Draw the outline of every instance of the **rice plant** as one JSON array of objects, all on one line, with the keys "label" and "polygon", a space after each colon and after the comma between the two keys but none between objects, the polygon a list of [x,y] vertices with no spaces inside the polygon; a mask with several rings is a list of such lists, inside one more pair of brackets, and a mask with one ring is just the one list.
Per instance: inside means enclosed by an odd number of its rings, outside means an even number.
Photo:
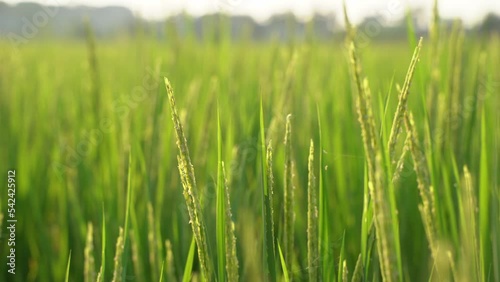
[{"label": "rice plant", "polygon": [[177,112],[173,90],[168,79],[164,78],[171,110],[172,119],[174,124],[177,141],[177,146],[179,151],[178,160],[178,166],[184,190],[184,195],[189,214],[190,222],[193,230],[194,238],[197,243],[198,253],[205,280],[211,281],[212,273],[211,260],[208,251],[205,226],[201,213],[199,200],[197,197],[196,186],[196,182],[193,165],[192,165],[186,140],[180,120],[179,116]]},{"label": "rice plant", "polygon": [[0,40],[0,118],[2,122],[0,172],[16,168],[16,276],[8,274],[11,215],[5,184],[0,203],[0,281],[381,281],[500,281],[499,113],[500,41],[498,34],[482,37],[459,22],[447,25],[435,0],[426,32],[421,32],[410,11],[406,13],[406,40],[387,41],[366,34],[366,25],[357,26],[349,17],[349,2],[343,6],[345,29],[334,30],[334,37],[324,40],[311,33],[313,23],[294,26],[293,19],[283,18],[289,32],[298,36],[286,41],[253,41],[250,36],[259,30],[249,30],[240,38],[231,39],[227,16],[205,17],[200,31],[196,19],[186,16],[180,31],[171,19],[166,23],[168,39],[161,37],[162,32],[139,20],[132,35],[103,41],[87,22],[80,41],[34,40],[13,52],[8,41]]}]

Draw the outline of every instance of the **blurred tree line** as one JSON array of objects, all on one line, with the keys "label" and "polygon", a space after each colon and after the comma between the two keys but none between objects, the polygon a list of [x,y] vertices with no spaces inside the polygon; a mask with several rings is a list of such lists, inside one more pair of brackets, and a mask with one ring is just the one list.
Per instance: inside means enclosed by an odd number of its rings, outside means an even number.
[{"label": "blurred tree line", "polygon": [[[281,41],[313,39],[322,40],[330,40],[343,38],[342,18],[340,13],[316,14],[307,20],[299,19],[290,13],[278,14],[273,16],[264,22],[258,22],[248,16],[228,16],[220,13],[194,17],[183,13],[170,17],[164,21],[147,21],[132,13],[128,8],[115,6],[99,8],[82,6],[68,7],[44,6],[34,3],[23,3],[13,6],[0,1],[0,38],[15,39],[19,40],[37,38],[55,37],[76,38],[84,38],[84,33],[83,17],[88,19],[97,37],[104,38],[112,38],[118,36],[129,36],[141,32],[161,38],[170,37],[180,37],[194,34],[199,39],[207,39],[207,36],[216,39],[222,36],[228,36],[233,39],[247,38],[253,40],[277,40]],[[382,15],[376,14],[365,18],[357,27],[366,32],[374,41],[406,40],[407,22],[406,18],[388,19]],[[490,12],[478,25],[468,28],[466,32],[485,35],[500,34],[500,16]],[[411,12],[418,35],[426,35],[427,23],[422,21],[422,11],[417,10]],[[443,20],[444,28],[451,27],[453,20]]]}]

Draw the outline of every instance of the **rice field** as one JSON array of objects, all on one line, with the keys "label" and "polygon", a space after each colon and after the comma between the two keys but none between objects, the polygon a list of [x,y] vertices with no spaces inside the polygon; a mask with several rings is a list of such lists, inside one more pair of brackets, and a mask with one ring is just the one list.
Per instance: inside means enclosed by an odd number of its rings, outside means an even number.
[{"label": "rice field", "polygon": [[500,37],[467,36],[459,23],[449,30],[441,26],[437,9],[427,36],[417,36],[409,22],[407,42],[360,42],[360,33],[345,14],[346,35],[343,41],[325,41],[309,36],[308,40],[284,42],[255,42],[248,39],[232,40],[223,32],[218,36],[210,29],[202,40],[189,35],[166,42],[142,32],[132,39],[95,40],[89,26],[86,41],[34,41],[14,49],[7,41],[0,43],[0,170],[7,183],[7,170],[16,170],[15,211],[16,224],[15,275],[10,274],[7,185],[2,185],[0,200],[0,281],[500,281],[500,196],[499,192],[500,84]]}]

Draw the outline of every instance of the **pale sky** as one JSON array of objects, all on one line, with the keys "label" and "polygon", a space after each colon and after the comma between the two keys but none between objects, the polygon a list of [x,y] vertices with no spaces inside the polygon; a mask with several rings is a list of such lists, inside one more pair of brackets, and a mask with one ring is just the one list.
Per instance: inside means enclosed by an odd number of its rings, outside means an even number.
[{"label": "pale sky", "polygon": [[[160,19],[168,15],[175,14],[183,10],[194,15],[200,15],[211,12],[222,11],[232,14],[248,14],[259,20],[264,20],[274,13],[290,11],[302,18],[306,18],[316,11],[323,13],[335,11],[337,15],[341,15],[342,0],[29,0],[48,5],[77,5],[100,6],[118,5],[127,7],[146,18],[153,19]],[[433,0],[346,0],[349,15],[354,22],[360,22],[364,16],[372,14],[382,14],[387,21],[399,19],[404,13],[406,7],[421,7],[428,13],[431,9]],[[461,17],[466,24],[474,24],[480,21],[489,10],[500,15],[500,0],[440,0],[439,5],[441,16],[448,18]],[[18,0],[0,0],[12,4],[23,2]]]}]

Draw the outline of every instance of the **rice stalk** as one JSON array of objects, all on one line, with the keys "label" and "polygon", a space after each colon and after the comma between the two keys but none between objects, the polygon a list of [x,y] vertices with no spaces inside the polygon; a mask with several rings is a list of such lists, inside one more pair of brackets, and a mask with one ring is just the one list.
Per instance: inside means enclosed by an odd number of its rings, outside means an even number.
[{"label": "rice stalk", "polygon": [[357,259],[351,282],[361,282],[363,278],[363,269],[362,254],[358,255],[358,259]]},{"label": "rice stalk", "polygon": [[361,69],[354,44],[351,42],[349,51],[350,53],[351,67],[353,71],[354,80],[358,90],[358,95],[356,101],[356,105],[359,124],[360,122],[366,160],[368,169],[368,186],[373,203],[375,230],[377,237],[377,248],[381,262],[382,276],[385,281],[400,281],[401,263],[399,252],[399,238],[393,234],[397,231],[397,222],[392,222],[396,219],[392,213],[396,212],[388,208],[387,203],[390,199],[386,192],[384,183],[385,173],[380,148],[377,142],[377,136],[375,132],[375,123],[371,107],[371,92],[366,78],[362,80]]},{"label": "rice stalk", "polygon": [[472,177],[466,165],[463,170],[463,182],[461,191],[462,195],[461,211],[462,215],[461,229],[461,247],[460,272],[459,276],[461,281],[485,281],[482,275],[482,266],[479,252],[480,246],[478,236],[478,210],[477,199],[472,182]]},{"label": "rice stalk", "polygon": [[232,216],[230,202],[230,197],[228,181],[226,177],[224,162],[222,162],[222,168],[225,190],[225,194],[226,198],[225,205],[226,216],[225,229],[226,234],[225,238],[226,258],[226,269],[228,281],[232,282],[235,281],[239,281],[239,272],[238,274],[239,265],[237,255],[235,230],[234,223],[232,220]]},{"label": "rice stalk", "polygon": [[84,252],[84,281],[87,282],[94,282],[95,280],[96,273],[95,272],[95,261],[93,251],[94,253],[93,238],[93,226],[91,222],[88,222],[87,227],[87,231],[86,244]]},{"label": "rice stalk", "polygon": [[367,80],[362,80],[361,67],[358,60],[354,43],[351,42],[349,51],[351,67],[353,71],[354,80],[358,90],[358,95],[356,99],[356,106],[358,117],[358,121],[360,122],[364,148],[367,155],[367,159],[369,178],[373,178],[374,174],[375,166],[374,162],[376,153],[376,137],[374,132],[375,128],[373,126],[374,122],[371,107],[371,101],[370,92],[367,93]]},{"label": "rice stalk", "polygon": [[275,253],[275,244],[274,240],[275,236],[274,223],[273,194],[274,179],[273,172],[273,157],[272,140],[270,140],[267,147],[266,160],[267,179],[268,191],[267,203],[269,212],[268,217],[270,219],[271,225],[270,224],[271,235],[273,239],[272,244],[273,253]]},{"label": "rice stalk", "polygon": [[261,159],[262,163],[261,167],[262,183],[262,210],[264,239],[263,246],[264,262],[263,260],[264,270],[266,275],[265,280],[276,281],[277,277],[276,262],[276,258],[274,228],[272,203],[273,185],[272,156],[272,143],[270,140],[266,150],[266,142],[262,99],[261,97],[260,106],[260,120],[261,154]]},{"label": "rice stalk", "polygon": [[178,160],[178,167],[181,180],[184,189],[183,193],[186,203],[191,225],[198,250],[198,254],[201,268],[204,277],[207,281],[211,281],[212,275],[212,270],[210,258],[207,245],[206,230],[203,219],[201,215],[201,210],[199,200],[196,191],[196,182],[194,169],[189,154],[187,143],[176,107],[175,100],[172,87],[168,79],[164,78],[170,105],[172,118],[174,125],[179,153],[177,158]]},{"label": "rice stalk", "polygon": [[404,168],[405,160],[410,150],[410,140],[409,135],[407,135],[404,143],[403,150],[399,159],[396,166],[392,179],[393,184],[395,184],[400,180],[401,174]]},{"label": "rice stalk", "polygon": [[158,249],[156,246],[157,239],[156,241],[155,225],[154,218],[154,213],[152,205],[150,201],[148,201],[147,206],[147,212],[148,230],[148,234],[147,239],[148,237],[149,260],[152,275],[152,279],[156,281],[159,279],[158,276],[159,271],[157,259],[158,255]]},{"label": "rice stalk", "polygon": [[435,217],[435,203],[429,176],[429,170],[428,170],[426,158],[420,146],[419,139],[411,112],[405,115],[405,123],[408,136],[410,140],[409,145],[411,154],[414,161],[414,169],[416,173],[418,190],[422,200],[422,202],[419,207],[424,225],[425,231],[433,258],[437,259],[436,246],[437,239],[436,236],[436,229],[434,221]]},{"label": "rice stalk", "polygon": [[[369,131],[369,135],[372,139],[370,143],[372,149],[375,154],[381,150],[381,149],[377,141],[377,136],[380,136],[376,132],[375,118],[373,113],[372,106],[372,97],[368,79],[365,77],[362,82],[363,92],[362,101],[360,102],[364,102],[364,107],[366,115],[365,120],[366,126]],[[360,70],[361,72],[361,68],[359,65]]]},{"label": "rice stalk", "polygon": [[454,255],[450,252],[447,253],[447,254],[450,267],[453,279],[455,280],[453,281],[459,281],[459,277],[458,272],[456,268],[455,262],[453,256]]},{"label": "rice stalk", "polygon": [[417,46],[414,51],[413,56],[410,63],[403,87],[399,96],[399,100],[396,111],[394,116],[389,139],[387,147],[388,149],[391,161],[394,165],[396,163],[395,154],[395,149],[404,119],[404,116],[407,111],[407,103],[410,89],[415,70],[416,64],[419,60],[420,51],[422,46],[422,39],[421,37]]},{"label": "rice stalk", "polygon": [[308,161],[308,197],[307,224],[307,243],[308,265],[309,281],[318,281],[319,276],[318,269],[319,254],[318,243],[318,213],[316,189],[316,181],[314,173],[314,144],[311,139]]},{"label": "rice stalk", "polygon": [[132,256],[132,260],[134,268],[135,275],[141,278],[144,274],[142,263],[142,257],[140,252],[139,249],[140,240],[137,238],[137,234],[133,232],[130,233],[130,237]]},{"label": "rice stalk", "polygon": [[437,252],[436,258],[433,262],[433,271],[429,277],[429,281],[433,281],[438,282],[443,281],[457,281],[457,279],[451,280],[452,268],[452,264],[450,260],[450,256],[452,256],[452,248],[450,248],[449,244],[441,240],[437,242]]},{"label": "rice stalk", "polygon": [[373,202],[370,197],[370,194],[368,182],[368,169],[366,161],[364,166],[363,183],[364,181],[363,190],[363,210],[362,215],[361,238],[361,249],[362,261],[366,264],[365,267],[368,272],[370,264],[372,251],[375,239],[374,225],[373,218]]},{"label": "rice stalk", "polygon": [[114,268],[112,281],[114,282],[118,282],[122,281],[123,262],[124,242],[124,232],[123,228],[120,227],[118,239],[117,239],[115,255],[114,260]]},{"label": "rice stalk", "polygon": [[392,231],[392,220],[388,204],[388,198],[383,187],[385,187],[384,178],[385,172],[384,174],[382,163],[382,157],[380,153],[377,153],[375,162],[376,166],[375,173],[373,180],[368,183],[370,194],[373,200],[374,219],[377,242],[377,247],[381,264],[382,274],[384,281],[400,281],[400,273],[396,266],[397,252],[394,235]]},{"label": "rice stalk", "polygon": [[286,265],[291,269],[292,261],[292,257],[294,246],[294,226],[295,216],[293,207],[294,207],[294,169],[294,162],[292,156],[292,149],[291,136],[292,132],[291,121],[291,117],[290,113],[287,117],[285,138],[284,142],[285,146],[285,154],[284,177],[284,225],[283,229],[284,247],[284,257]]},{"label": "rice stalk", "polygon": [[174,259],[172,251],[172,246],[170,240],[166,240],[165,242],[166,258],[165,264],[166,268],[166,281],[178,281],[175,277],[174,268]]},{"label": "rice stalk", "polygon": [[342,282],[347,282],[349,281],[348,276],[348,271],[347,264],[346,260],[343,260],[342,267]]}]

